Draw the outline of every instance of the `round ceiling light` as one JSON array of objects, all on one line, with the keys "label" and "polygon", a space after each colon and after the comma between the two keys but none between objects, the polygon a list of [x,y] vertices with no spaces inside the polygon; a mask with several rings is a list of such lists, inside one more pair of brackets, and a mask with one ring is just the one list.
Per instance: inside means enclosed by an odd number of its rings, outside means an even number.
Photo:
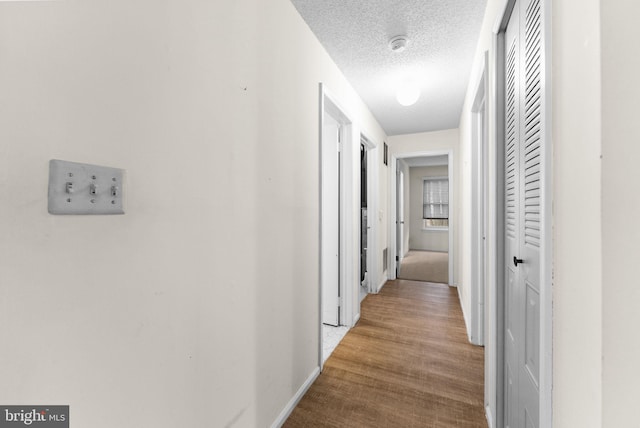
[{"label": "round ceiling light", "polygon": [[403,35],[399,35],[390,39],[389,44],[389,48],[394,52],[400,52],[404,51],[407,45],[409,40],[407,36]]},{"label": "round ceiling light", "polygon": [[410,82],[406,82],[401,85],[396,93],[396,98],[399,103],[403,106],[410,106],[416,103],[419,98],[421,93],[420,88],[415,84]]}]

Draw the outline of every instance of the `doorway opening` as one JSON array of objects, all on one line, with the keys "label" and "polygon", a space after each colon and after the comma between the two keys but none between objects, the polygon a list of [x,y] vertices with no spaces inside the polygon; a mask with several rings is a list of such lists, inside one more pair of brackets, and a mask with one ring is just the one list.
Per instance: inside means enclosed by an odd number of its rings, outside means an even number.
[{"label": "doorway opening", "polygon": [[377,292],[379,280],[377,259],[374,254],[377,254],[378,224],[376,220],[376,215],[378,208],[378,177],[375,166],[378,161],[378,153],[377,146],[363,134],[360,134],[360,194],[359,198],[360,204],[360,223],[359,227],[360,233],[360,287],[359,300],[362,301],[367,294]]},{"label": "doorway opening", "polygon": [[360,147],[360,213],[361,211],[360,220],[360,278],[361,286],[368,290],[367,280],[368,281],[367,245],[369,240],[368,237],[368,231],[369,227],[368,222],[368,213],[367,174],[367,152],[366,147],[362,141]]},{"label": "doorway opening", "polygon": [[[324,85],[320,83],[319,130],[320,180],[320,206],[319,317],[319,365],[322,370],[324,359],[335,347],[325,349],[324,345],[335,342],[335,346],[347,331],[357,321],[360,311],[360,301],[359,296],[361,285],[359,270],[360,260],[358,240],[360,233],[360,204],[359,200],[360,158],[358,153],[360,146],[360,135],[346,111],[329,92]],[[337,342],[331,339],[339,336]]]},{"label": "doorway opening", "polygon": [[[488,185],[488,148],[487,103],[488,83],[487,74],[488,52],[485,52],[483,65],[471,109],[472,118],[471,165],[471,200],[472,204],[471,229],[471,274],[472,282],[470,290],[471,309],[470,314],[470,342],[476,345],[484,345],[486,332],[489,327],[485,320],[485,304],[490,298],[487,278],[488,270],[488,259],[487,252],[489,247],[488,224],[488,206],[487,199],[489,194]],[[486,376],[494,375],[493,369]],[[488,368],[489,364],[484,364]]]},{"label": "doorway opening", "polygon": [[344,136],[344,128],[339,119],[328,111],[323,112],[321,136],[321,160],[322,164],[321,179],[321,217],[322,221],[321,244],[321,266],[322,310],[322,324],[334,326],[339,326],[341,322],[340,304],[342,275],[340,258],[341,252],[341,209],[341,178],[340,169],[342,160],[339,146]]},{"label": "doorway opening", "polygon": [[450,217],[453,213],[453,171],[450,151],[407,154],[394,157],[392,161],[392,191],[392,226],[390,230],[391,238],[390,242],[394,244],[390,266],[396,267],[391,272],[394,278],[449,284],[453,284],[454,249],[453,244],[454,222]]}]

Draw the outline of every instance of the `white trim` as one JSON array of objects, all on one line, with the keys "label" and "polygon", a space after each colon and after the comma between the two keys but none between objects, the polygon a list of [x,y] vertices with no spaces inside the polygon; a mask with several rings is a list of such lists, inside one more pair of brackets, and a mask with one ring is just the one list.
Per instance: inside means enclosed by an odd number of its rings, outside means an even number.
[{"label": "white trim", "polygon": [[[488,51],[484,52],[482,66],[476,79],[476,86],[473,104],[471,110],[472,127],[471,144],[471,184],[471,222],[470,226],[471,246],[471,258],[470,313],[471,324],[469,333],[472,343],[476,345],[485,345],[485,291],[487,266],[486,241],[486,201],[488,193],[486,153],[488,148],[488,110],[487,106],[488,90]],[[478,120],[482,120],[481,125]]]},{"label": "white trim", "polygon": [[[504,312],[504,183],[504,148],[502,142],[504,138],[504,100],[504,31],[499,34],[500,28],[497,28],[494,33],[492,43],[494,58],[492,70],[490,74],[491,87],[489,103],[490,120],[494,127],[494,139],[487,143],[495,149],[488,152],[491,156],[488,162],[496,167],[489,186],[495,190],[494,203],[488,207],[488,221],[489,229],[494,231],[487,236],[492,240],[492,263],[488,266],[491,283],[489,300],[492,311],[487,311],[488,325],[487,340],[491,347],[485,347],[485,364],[491,365],[495,370],[495,375],[485,380],[485,391],[495,391],[495,395],[489,397],[485,395],[485,403],[490,410],[487,414],[493,417],[492,423],[497,427],[503,426],[504,409],[503,404],[504,370],[504,332],[503,328]],[[506,8],[506,3],[499,17],[501,25]]]},{"label": "white trim", "polygon": [[379,209],[380,202],[379,179],[379,168],[378,164],[379,160],[379,146],[375,141],[368,137],[365,132],[361,132],[361,142],[363,139],[367,150],[367,183],[368,215],[370,227],[369,236],[370,242],[367,243],[367,253],[368,275],[369,287],[368,292],[374,292],[374,286],[378,280],[378,260],[379,248],[378,237],[380,232],[377,214]]},{"label": "white trim", "polygon": [[[387,278],[383,277],[381,282],[379,283],[376,291],[375,292],[376,294],[379,293],[386,284],[386,283],[388,280]],[[387,272],[386,270],[385,272]]]},{"label": "white trim", "polygon": [[471,331],[469,319],[464,308],[461,287],[455,287],[457,288],[457,292],[459,299],[462,313],[466,328],[466,330],[469,342],[471,342],[471,335],[470,333]]},{"label": "white trim", "polygon": [[543,150],[544,163],[541,173],[544,186],[542,190],[541,209],[541,224],[542,228],[540,261],[541,265],[540,279],[549,286],[541,288],[541,315],[540,338],[541,344],[540,391],[540,426],[547,427],[553,427],[553,239],[552,235],[554,218],[552,209],[554,200],[553,171],[552,103],[553,97],[552,60],[552,15],[551,0],[542,0],[541,6],[543,10],[542,17],[543,43],[542,67],[544,71],[542,86],[545,90],[545,102],[542,106],[544,121],[544,130],[545,144]]},{"label": "white trim", "polygon": [[[349,113],[323,83],[319,83],[319,126],[320,186],[322,182],[322,142],[323,116],[325,112],[337,120],[341,126],[340,181],[340,224],[339,228],[340,238],[340,315],[339,324],[351,327],[355,324],[360,312],[360,275],[357,260],[359,260],[359,247],[358,243],[360,214],[359,203],[354,196],[359,190],[359,160],[360,144],[363,134],[351,118]],[[318,337],[319,349],[318,356],[320,369],[323,369],[322,344],[323,340],[322,331],[322,273],[320,268],[319,281],[319,316]],[[322,200],[320,199],[320,263],[322,267]],[[379,198],[378,193],[377,180],[374,180],[375,201]],[[375,149],[377,145],[365,136],[369,146]],[[371,167],[376,178],[378,173],[374,163]],[[323,193],[320,187],[320,198]],[[375,244],[377,247],[377,231]]]},{"label": "white trim", "polygon": [[284,424],[295,408],[299,402],[320,374],[320,367],[316,367],[310,375],[287,404],[278,416],[275,421],[271,424],[271,428],[280,428]]},{"label": "white trim", "polygon": [[494,98],[494,123],[496,127],[496,138],[494,142],[496,150],[495,164],[497,169],[496,178],[496,222],[497,256],[495,265],[496,291],[496,312],[491,314],[494,319],[489,321],[496,325],[496,348],[494,353],[496,368],[496,383],[495,387],[496,395],[495,400],[496,410],[494,414],[496,426],[504,426],[505,400],[504,349],[505,289],[505,250],[504,246],[505,236],[505,210],[504,189],[505,171],[504,167],[505,159],[504,145],[505,137],[505,84],[506,78],[504,74],[506,58],[505,53],[505,34],[516,0],[504,0],[504,4],[497,18],[494,28],[494,51],[495,63],[494,71],[495,83],[493,96]]},{"label": "white trim", "polygon": [[318,125],[319,123],[318,136],[318,205],[319,209],[318,214],[319,218],[318,237],[319,246],[318,257],[318,299],[319,303],[318,324],[318,359],[319,371],[323,370],[323,333],[322,329],[323,323],[323,284],[322,261],[322,234],[323,230],[322,225],[322,212],[323,207],[322,188],[323,177],[322,172],[322,162],[323,156],[322,135],[324,108],[324,88],[321,82],[319,88]]},{"label": "white trim", "polygon": [[397,249],[397,226],[396,222],[397,218],[397,164],[395,156],[392,156],[390,167],[391,167],[391,171],[389,175],[389,186],[388,188],[390,196],[389,201],[389,221],[388,225],[387,264],[387,276],[389,280],[396,280],[396,260],[395,260]]},{"label": "white trim", "polygon": [[351,121],[350,116],[346,116],[344,126],[345,131],[343,135],[340,172],[341,176],[341,243],[341,269],[342,273],[341,284],[341,313],[340,324],[349,327],[353,327],[355,314],[360,312],[360,297],[359,248],[359,228],[360,214],[359,201],[355,196],[359,191],[359,178],[360,164],[359,158],[361,134],[355,123]]},{"label": "white trim", "polygon": [[379,144],[377,143],[367,135],[367,133],[361,130],[360,135],[361,133],[362,139],[363,139],[368,150],[373,149],[379,148]]},{"label": "white trim", "polygon": [[[454,158],[452,149],[446,149],[444,150],[439,150],[419,152],[413,152],[397,154],[393,154],[390,159],[391,173],[389,177],[389,184],[390,196],[388,232],[389,233],[388,248],[388,278],[391,280],[396,279],[395,264],[395,258],[397,250],[397,231],[396,224],[397,216],[396,212],[397,202],[396,180],[397,172],[397,160],[416,157],[426,157],[448,155],[448,161],[449,195],[450,201],[449,210],[451,219],[457,208],[455,204],[455,190],[456,182],[454,178]],[[454,235],[458,232],[451,220],[449,224],[448,237],[449,242],[448,252],[449,256],[448,275],[449,285],[455,286],[457,278],[454,278],[454,267],[457,262],[455,259]]]},{"label": "white trim", "polygon": [[[353,225],[349,215],[350,211],[347,202],[352,200],[352,174],[347,173],[352,162],[349,151],[352,147],[354,127],[350,116],[337,99],[327,88],[324,84],[320,83],[321,93],[323,100],[323,109],[322,113],[326,113],[336,119],[341,126],[341,148],[339,169],[340,173],[339,229],[340,239],[339,245],[340,281],[339,287],[340,301],[339,325],[351,326],[353,314],[352,305],[353,296],[350,290],[348,278],[353,276],[349,274],[354,270],[351,255],[350,236],[353,232]],[[320,129],[322,133],[323,119],[321,115]]]},{"label": "white trim", "polygon": [[[421,219],[423,220],[423,224],[421,228],[422,231],[426,231],[435,232],[440,231],[444,232],[449,230],[449,226],[429,226],[425,227],[424,224],[424,220],[427,220],[425,219]],[[443,251],[439,251],[437,252],[441,252]],[[429,250],[432,251],[434,250]]]},{"label": "white trim", "polygon": [[485,415],[487,422],[488,428],[494,428],[494,423],[493,421],[495,420],[491,411],[491,407],[490,406],[486,406],[485,409]]},{"label": "white trim", "polygon": [[[396,184],[395,189],[396,193],[396,206],[394,212],[396,216],[396,240],[395,238],[396,250],[395,268],[396,276],[399,269],[399,267],[408,249],[404,249],[404,239],[405,223],[404,221],[408,213],[405,213],[405,205],[407,202],[405,199],[405,181],[410,179],[409,174],[405,175],[404,171],[409,171],[408,167],[404,161],[396,161]],[[398,219],[398,213],[402,214],[400,219]],[[401,236],[397,236],[399,231]]]},{"label": "white trim", "polygon": [[[348,167],[352,162],[349,152],[352,146],[354,127],[349,115],[323,83],[319,83],[319,149],[320,165],[319,169],[320,197],[320,204],[319,267],[319,324],[318,328],[319,344],[319,350],[318,354],[320,371],[324,365],[322,353],[323,346],[322,323],[323,308],[322,299],[322,189],[322,135],[325,112],[333,117],[341,126],[342,145],[340,167],[340,200],[339,229],[340,236],[339,249],[340,276],[339,281],[340,305],[339,324],[351,326],[354,314],[353,304],[352,287],[348,287],[350,275],[354,270],[351,260],[352,250],[348,244],[353,231],[352,213],[346,202],[352,200],[351,196],[353,183]],[[359,307],[359,298],[356,298],[356,303]]]}]

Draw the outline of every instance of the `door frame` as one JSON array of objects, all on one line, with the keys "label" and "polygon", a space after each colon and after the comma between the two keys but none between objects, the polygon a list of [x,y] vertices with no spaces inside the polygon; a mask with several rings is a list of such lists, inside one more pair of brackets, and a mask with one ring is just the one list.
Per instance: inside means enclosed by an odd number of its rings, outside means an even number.
[{"label": "door frame", "polygon": [[[376,291],[377,284],[379,283],[378,274],[378,261],[375,255],[379,254],[378,249],[379,224],[377,215],[379,208],[379,182],[378,165],[379,155],[378,144],[367,136],[363,131],[360,135],[360,140],[365,146],[367,153],[367,200],[368,204],[367,215],[370,226],[367,245],[367,256],[368,276],[369,280],[367,292],[371,293]],[[359,319],[360,314],[358,310],[356,317]],[[360,183],[357,183],[357,187],[360,188]]]},{"label": "door frame", "polygon": [[[553,203],[553,184],[552,163],[553,159],[552,120],[552,69],[551,0],[541,0],[543,49],[541,57],[543,73],[542,78],[545,100],[542,106],[544,144],[541,149],[543,164],[541,168],[541,179],[543,183],[541,190],[541,226],[540,271],[541,288],[540,293],[540,371],[539,399],[540,409],[540,427],[553,427],[553,397],[552,393],[553,375],[553,317],[552,313],[553,293],[553,245],[552,241],[553,219],[552,207]],[[494,53],[492,77],[495,84],[491,93],[490,104],[494,106],[492,123],[495,128],[495,139],[492,143],[495,155],[496,177],[495,189],[496,197],[495,213],[490,217],[495,219],[497,252],[494,266],[489,267],[494,274],[497,294],[496,311],[490,311],[488,325],[496,324],[495,346],[491,363],[497,367],[496,377],[490,380],[496,393],[496,397],[484,397],[490,403],[494,400],[495,414],[489,404],[487,411],[490,427],[499,427],[504,425],[504,368],[505,280],[504,233],[505,221],[504,180],[505,144],[504,123],[505,102],[504,98],[505,78],[505,34],[516,0],[503,0],[503,4],[498,14],[493,29],[492,49]]]},{"label": "door frame", "polygon": [[[359,184],[354,176],[359,175],[359,159],[360,133],[354,124],[349,113],[323,83],[319,83],[319,129],[318,133],[319,175],[319,248],[318,261],[319,325],[318,329],[319,341],[318,355],[320,371],[323,367],[323,354],[322,316],[323,312],[322,291],[322,233],[323,229],[322,210],[322,137],[325,113],[331,115],[341,126],[341,153],[339,170],[340,178],[340,196],[339,231],[340,235],[339,254],[340,273],[339,278],[340,305],[339,316],[339,324],[349,327],[353,326],[360,316],[359,279],[360,275],[356,258],[359,259],[357,239],[360,212],[354,205],[359,205],[359,200],[355,201],[355,186]],[[357,159],[358,166],[356,175],[355,163]]]},{"label": "door frame", "polygon": [[405,215],[404,205],[406,202],[404,197],[405,181],[404,171],[398,169],[397,167],[400,163],[400,160],[396,160],[396,195],[397,200],[396,207],[396,250],[395,267],[396,277],[399,272],[399,265],[402,261],[405,253],[403,244],[404,240],[404,223]]},{"label": "door frame", "polygon": [[[397,212],[396,212],[398,200],[397,195],[397,163],[398,159],[447,155],[448,163],[449,197],[449,207],[450,217],[448,233],[449,256],[448,271],[448,282],[450,286],[455,286],[456,282],[454,276],[456,260],[455,253],[454,237],[457,232],[453,218],[455,214],[457,207],[455,200],[455,189],[456,185],[454,173],[454,163],[453,150],[449,149],[441,150],[402,153],[392,155],[390,161],[391,171],[389,179],[390,200],[389,211],[390,215],[388,226],[389,239],[388,266],[390,267],[395,266],[395,258],[397,254]],[[397,278],[395,269],[388,269],[388,279],[393,280]]]},{"label": "door frame", "polygon": [[488,270],[486,250],[488,248],[487,223],[488,218],[487,211],[488,182],[487,171],[488,116],[487,99],[489,94],[487,74],[488,64],[488,52],[485,52],[482,66],[479,76],[471,109],[472,124],[471,145],[471,207],[471,272],[472,284],[470,290],[471,309],[470,314],[470,342],[476,345],[485,345],[485,309],[488,298],[486,274]]}]

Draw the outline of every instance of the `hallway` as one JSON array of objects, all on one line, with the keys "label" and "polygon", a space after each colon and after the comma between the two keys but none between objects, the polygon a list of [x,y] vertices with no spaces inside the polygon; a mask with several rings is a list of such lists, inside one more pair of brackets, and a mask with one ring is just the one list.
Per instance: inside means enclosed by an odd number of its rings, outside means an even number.
[{"label": "hallway", "polygon": [[388,281],[379,294],[367,296],[362,305],[362,315],[358,324],[350,331],[325,364],[323,372],[300,402],[284,425],[288,428],[301,427],[486,427],[483,405],[483,348],[469,344],[456,289],[444,285],[402,280]]},{"label": "hallway", "polygon": [[447,252],[443,252],[416,250],[410,250],[401,261],[400,269],[398,275],[399,279],[437,283],[448,284],[449,256]]}]

